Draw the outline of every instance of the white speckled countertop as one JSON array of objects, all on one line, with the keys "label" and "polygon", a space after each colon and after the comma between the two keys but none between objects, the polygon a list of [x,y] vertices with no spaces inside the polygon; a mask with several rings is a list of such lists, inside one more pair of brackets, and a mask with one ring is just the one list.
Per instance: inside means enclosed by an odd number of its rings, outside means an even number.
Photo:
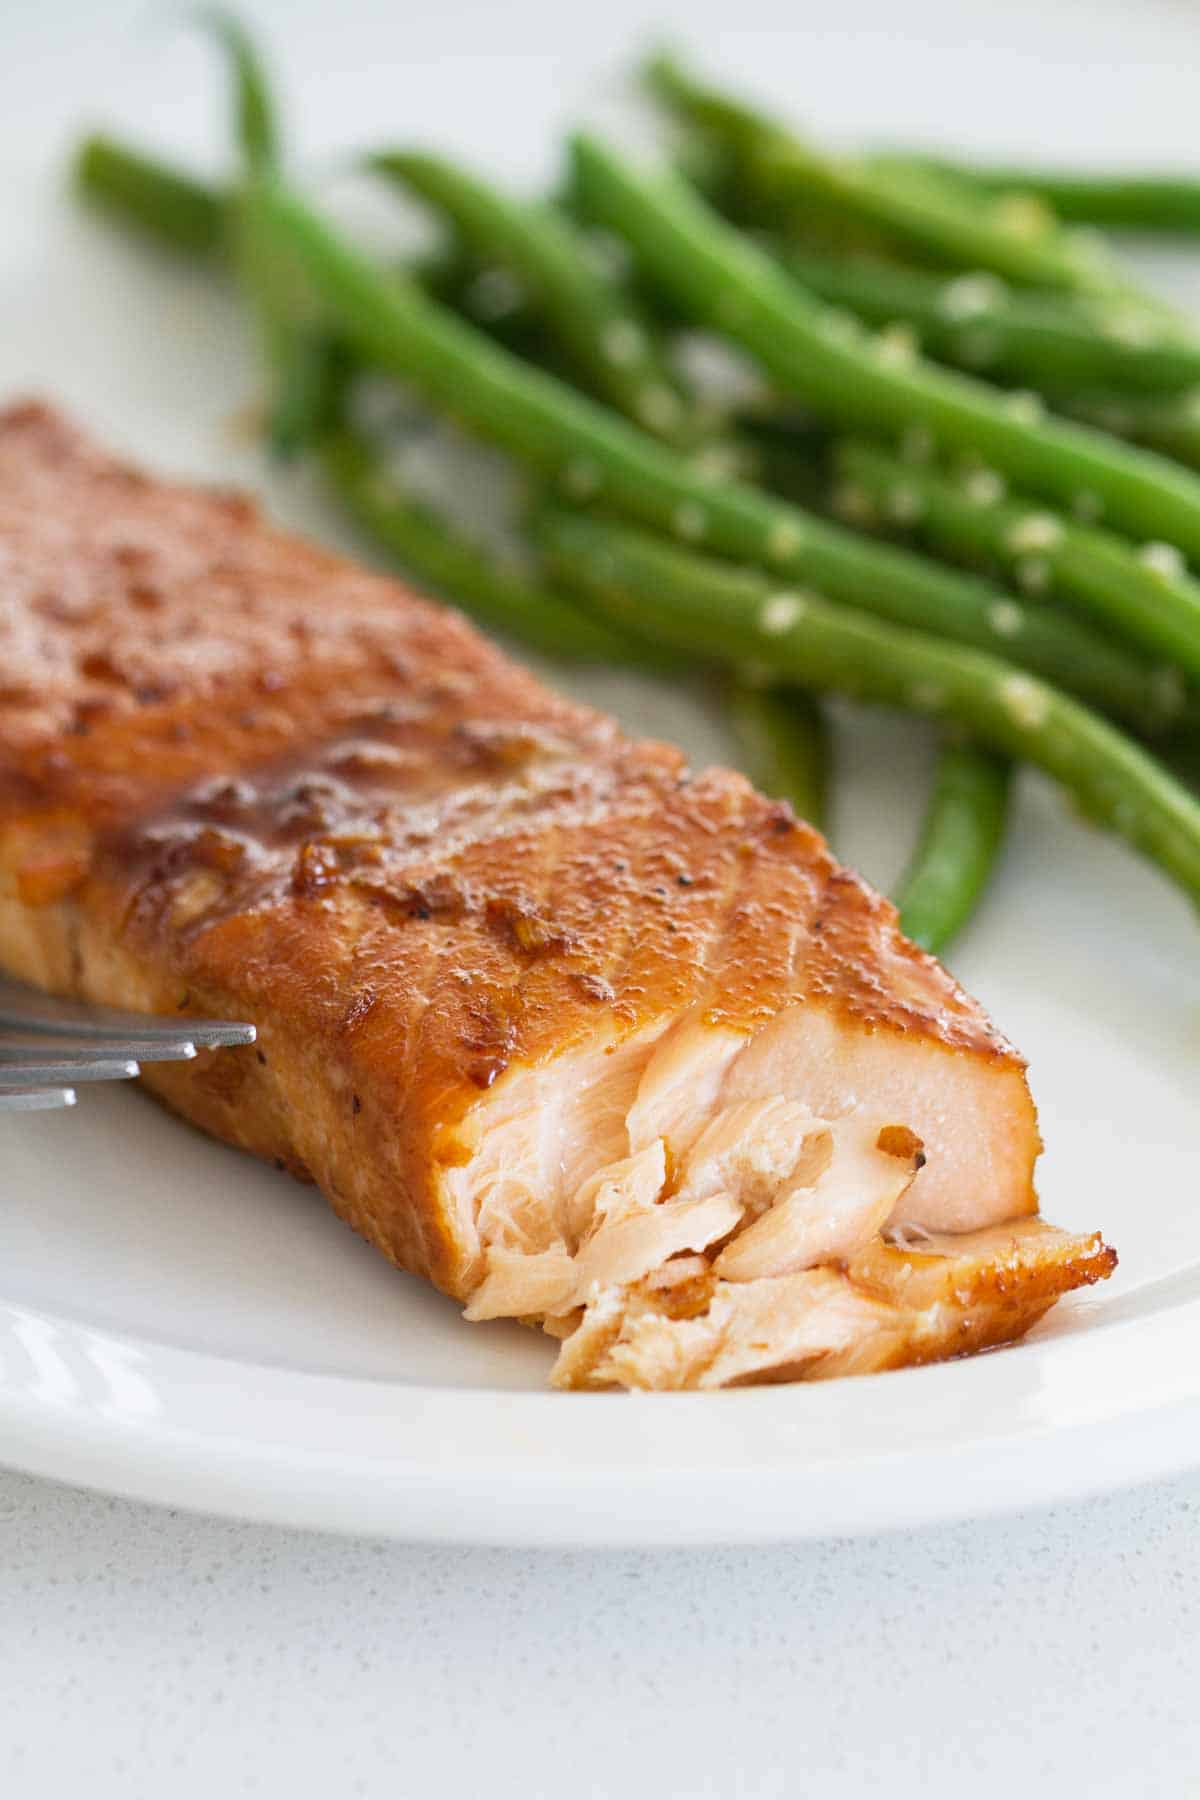
[{"label": "white speckled countertop", "polygon": [[1200,1477],[1017,1520],[777,1551],[599,1555],[435,1550],[339,1540],[160,1512],[0,1473],[0,1792],[14,1800],[182,1800],[487,1795],[494,1800],[569,1793],[573,1800],[795,1800],[795,1796],[1011,1800],[1011,1796],[1180,1797],[1192,1791],[1200,1750],[1195,1678],[1200,1652]]},{"label": "white speckled countertop", "polygon": [[[1200,1648],[1200,1476],[1027,1518],[789,1550],[605,1555],[433,1550],[333,1539],[163,1512],[0,1472],[0,1794],[7,1800],[234,1800],[240,1796],[427,1796],[716,1797],[967,1796],[1177,1796],[1192,1791],[1200,1755],[1196,1678]],[[1047,155],[1086,140],[1166,159],[1195,138],[1195,8],[1165,0],[851,0],[819,11],[790,0],[612,0],[589,10],[549,0],[444,0],[435,8],[277,0],[248,9],[268,22],[314,151],[347,141],[347,121],[384,119],[455,142],[443,81],[408,81],[406,59],[450,69],[464,121],[505,100],[497,172],[527,174],[591,68],[610,69],[664,17],[704,43],[712,61],[776,69],[793,57],[806,108],[831,131],[876,118],[892,132],[999,143],[1006,119],[1034,131]],[[136,124],[147,138],[200,149],[216,142],[211,65],[201,49],[156,35],[144,0],[0,5],[0,173],[45,180],[82,117]],[[171,416],[168,358],[149,342],[145,374],[113,368],[128,404]],[[35,293],[25,267],[0,267],[6,300],[50,308],[68,336],[87,296]],[[56,378],[54,366],[22,366],[0,345],[2,387]]]}]

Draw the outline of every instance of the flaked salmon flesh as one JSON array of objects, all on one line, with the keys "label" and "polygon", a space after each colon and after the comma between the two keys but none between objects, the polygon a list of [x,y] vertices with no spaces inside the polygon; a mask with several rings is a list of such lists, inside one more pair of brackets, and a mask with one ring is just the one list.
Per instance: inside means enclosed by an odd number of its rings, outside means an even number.
[{"label": "flaked salmon flesh", "polygon": [[1116,1258],[1098,1236],[1061,1234],[1039,1221],[1033,1176],[1041,1141],[1022,1060],[939,963],[902,938],[892,906],[834,861],[819,834],[726,769],[693,773],[675,748],[626,736],[605,716],[557,697],[450,610],[265,524],[245,498],[153,480],[101,450],[48,407],[24,403],[0,415],[0,957],[9,972],[54,991],[152,1011],[249,1017],[259,1044],[145,1070],[145,1085],[202,1128],[319,1184],[336,1211],[398,1266],[430,1279],[475,1318],[537,1321],[561,1344],[553,1378],[562,1387],[707,1388],[849,1373],[932,1360],[1019,1337],[1062,1293],[1110,1274]]}]

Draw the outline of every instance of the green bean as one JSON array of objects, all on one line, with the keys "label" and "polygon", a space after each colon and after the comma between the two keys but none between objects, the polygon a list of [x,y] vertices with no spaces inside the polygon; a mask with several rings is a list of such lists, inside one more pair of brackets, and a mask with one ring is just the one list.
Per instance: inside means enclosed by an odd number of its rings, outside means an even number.
[{"label": "green bean", "polygon": [[993,196],[1016,196],[1037,201],[1060,219],[1084,225],[1138,232],[1191,235],[1200,232],[1200,180],[1193,176],[1165,173],[1120,173],[967,163],[935,155],[904,153],[874,153],[868,159],[872,167],[881,171],[916,170],[955,182],[968,192]]},{"label": "green bean", "polygon": [[[905,935],[929,951],[939,954],[968,922],[986,887],[1003,841],[1012,765],[989,752],[951,742],[943,745],[919,844],[902,881],[897,902]],[[735,682],[730,697],[730,713],[747,771],[763,793],[789,801],[798,816],[824,830],[828,766],[827,734],[818,700],[796,688],[769,688]]]},{"label": "green bean", "polygon": [[273,253],[273,248],[248,223],[245,191],[239,188],[229,200],[229,245],[232,270],[250,306],[267,375],[268,399],[265,435],[271,451],[285,461],[309,448],[327,413],[336,355],[333,338],[316,318],[303,290],[295,285],[287,259]]},{"label": "green bean", "polygon": [[284,462],[312,449],[341,422],[344,393],[352,372],[343,346],[321,330],[309,327],[295,330],[278,361],[274,402],[267,423],[267,446],[272,455]]},{"label": "green bean", "polygon": [[902,931],[915,943],[939,955],[961,931],[974,912],[992,875],[1005,836],[1011,783],[1011,764],[1007,759],[967,744],[948,743],[940,751],[934,784],[917,848],[900,884],[896,897]]},{"label": "green bean", "polygon": [[951,184],[915,169],[876,168],[873,164],[829,156],[749,105],[694,80],[673,58],[660,54],[647,65],[646,79],[652,93],[689,127],[711,134],[735,161],[743,194],[761,199],[773,209],[802,209],[814,198],[884,233],[897,243],[941,265],[992,272],[1018,284],[1088,293],[1124,291],[1123,277],[1090,243],[1082,244],[1056,228],[1054,219],[980,204],[977,197],[962,197]]},{"label": "green bean", "polygon": [[[365,362],[419,387],[433,403],[531,464],[576,498],[595,499],[665,531],[705,543],[720,554],[762,564],[891,618],[972,642],[1009,641],[1011,613],[994,613],[1004,591],[827,523],[751,486],[718,479],[591,400],[507,352],[410,285],[383,275],[277,183],[257,184],[254,230],[295,259],[296,279],[309,283],[337,330]],[[1146,687],[1144,669],[1078,622],[1007,599],[1021,613],[1014,658],[1125,717],[1159,715],[1160,703]]]},{"label": "green bean", "polygon": [[1064,786],[1084,813],[1121,836],[1171,877],[1200,906],[1200,804],[1154,757],[1116,728],[1063,694],[1000,658],[890,626],[803,592],[779,592],[763,575],[718,564],[645,534],[579,513],[556,511],[538,514],[532,530],[552,572],[594,602],[601,616],[732,668],[818,691],[837,692],[918,713],[965,730],[977,741],[1004,756],[1036,764]]},{"label": "green bean", "polygon": [[132,226],[166,247],[194,254],[213,255],[225,249],[226,201],[222,192],[159,158],[152,157],[105,134],[94,134],[80,141],[72,163],[72,181],[77,192],[91,204],[121,222]]},{"label": "green bean", "polygon": [[[939,551],[977,563],[981,557],[1005,568],[1028,591],[1056,593],[1097,615],[1123,635],[1149,643],[1174,663],[1187,654],[1191,635],[1179,629],[1178,620],[1185,604],[1200,621],[1200,585],[1183,571],[1177,552],[1164,545],[1149,544],[1136,551],[1125,539],[1015,498],[1006,498],[999,483],[969,470],[959,482],[934,467],[907,462],[873,445],[845,441],[836,451],[836,467],[856,510],[862,498],[893,526],[904,525]],[[1176,666],[1158,671],[1167,688],[1182,693],[1184,683]],[[1177,605],[1166,609],[1161,603],[1168,589]]]},{"label": "green bean", "polygon": [[404,272],[408,278],[437,301],[481,328],[510,350],[569,379],[575,379],[558,345],[551,341],[544,322],[533,308],[525,289],[508,267],[473,259],[461,244],[452,242],[407,263]]},{"label": "green bean", "polygon": [[252,37],[235,17],[217,8],[199,14],[227,56],[232,77],[232,117],[240,174],[225,203],[228,221],[226,244],[233,270],[249,301],[257,326],[272,391],[265,434],[273,456],[286,461],[311,447],[337,410],[345,373],[340,349],[312,318],[312,309],[290,280],[288,266],[245,224],[245,184],[279,169],[281,139],[269,77]]},{"label": "green bean", "polygon": [[1063,411],[1087,424],[1145,445],[1193,469],[1200,469],[1200,390],[1193,388],[1173,396],[1092,393],[1087,392],[1061,396],[1057,403]]},{"label": "green bean", "polygon": [[745,682],[734,682],[729,697],[729,714],[749,776],[760,790],[774,798],[788,801],[797,815],[820,829],[824,828],[828,790],[828,745],[826,728],[818,701],[798,688],[771,688]]},{"label": "green bean", "polygon": [[197,22],[210,32],[228,57],[234,77],[232,97],[234,137],[245,167],[256,172],[276,167],[280,160],[280,137],[274,104],[263,63],[252,37],[238,18],[221,7],[204,7],[195,15]]},{"label": "green bean", "polygon": [[321,463],[335,492],[359,527],[414,577],[463,608],[487,627],[505,632],[544,654],[586,662],[655,665],[655,657],[629,637],[570,604],[561,594],[487,552],[452,527],[429,506],[405,493],[399,478],[388,470],[367,437],[344,427],[322,440]]},{"label": "green bean", "polygon": [[813,424],[793,409],[780,410],[766,397],[762,406],[755,405],[736,415],[734,440],[738,445],[745,475],[758,486],[799,507],[827,514],[829,485],[828,456],[836,435],[827,427]]},{"label": "green bean", "polygon": [[[1162,539],[1177,545],[1185,555],[1200,557],[1200,480],[1170,462],[1077,425],[1041,417],[1039,403],[1030,395],[1003,394],[981,382],[928,363],[884,333],[871,338],[856,322],[809,299],[771,259],[722,222],[693,190],[667,172],[646,176],[594,141],[582,137],[575,142],[575,177],[590,211],[630,241],[638,258],[696,320],[730,336],[759,360],[781,385],[826,418],[883,436],[922,426],[943,445],[987,459],[1023,489],[1071,504],[1081,495],[1095,495],[1111,524],[1138,539]],[[1172,612],[1187,647],[1188,672],[1200,676],[1200,627],[1187,602],[1164,588],[1157,613]]]},{"label": "green bean", "polygon": [[939,359],[992,378],[1022,382],[1051,395],[1082,388],[1167,394],[1200,382],[1200,342],[1186,338],[1124,302],[1009,290],[994,277],[977,273],[947,278],[874,260],[825,257],[784,250],[780,257],[793,279],[824,303],[851,311],[868,324],[883,326],[901,322],[912,327],[922,348]]},{"label": "green bean", "polygon": [[386,152],[370,157],[368,167],[403,185],[448,219],[475,254],[512,270],[588,388],[652,432],[670,442],[694,442],[705,430],[662,354],[653,329],[628,291],[601,269],[572,223],[548,205],[518,202],[446,159],[416,152]]}]

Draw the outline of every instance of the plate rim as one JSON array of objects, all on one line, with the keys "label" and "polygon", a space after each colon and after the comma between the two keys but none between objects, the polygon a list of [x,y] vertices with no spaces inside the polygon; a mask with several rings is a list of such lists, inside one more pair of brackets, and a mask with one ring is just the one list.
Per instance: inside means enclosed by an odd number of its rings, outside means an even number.
[{"label": "plate rim", "polygon": [[1135,1291],[1116,1320],[1085,1316],[1054,1336],[956,1362],[821,1383],[698,1394],[577,1394],[416,1384],[260,1363],[129,1336],[0,1299],[0,1460],[27,1473],[184,1510],[350,1535],[454,1545],[566,1549],[749,1545],[876,1533],[1051,1505],[1165,1476],[1200,1463],[1200,1303],[1193,1295],[1139,1310]]}]

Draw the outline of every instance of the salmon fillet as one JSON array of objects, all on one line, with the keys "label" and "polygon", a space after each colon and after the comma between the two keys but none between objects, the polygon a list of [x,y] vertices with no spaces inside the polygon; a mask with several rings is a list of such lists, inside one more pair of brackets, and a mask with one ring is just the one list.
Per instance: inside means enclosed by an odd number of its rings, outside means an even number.
[{"label": "salmon fillet", "polygon": [[48,407],[25,403],[0,414],[0,957],[9,972],[56,992],[162,1013],[237,1016],[257,1024],[258,1046],[146,1069],[145,1085],[196,1125],[320,1185],[336,1212],[397,1265],[429,1279],[478,1318],[535,1320],[563,1342],[554,1378],[561,1386],[717,1386],[922,1362],[1018,1337],[1062,1292],[1108,1275],[1116,1259],[1099,1237],[1058,1234],[1039,1222],[1032,1172],[1041,1144],[1022,1060],[938,962],[902,938],[892,906],[833,860],[817,832],[725,769],[693,774],[673,747],[627,737],[605,716],[557,697],[450,610],[263,523],[245,498],[152,480],[104,452]]}]

